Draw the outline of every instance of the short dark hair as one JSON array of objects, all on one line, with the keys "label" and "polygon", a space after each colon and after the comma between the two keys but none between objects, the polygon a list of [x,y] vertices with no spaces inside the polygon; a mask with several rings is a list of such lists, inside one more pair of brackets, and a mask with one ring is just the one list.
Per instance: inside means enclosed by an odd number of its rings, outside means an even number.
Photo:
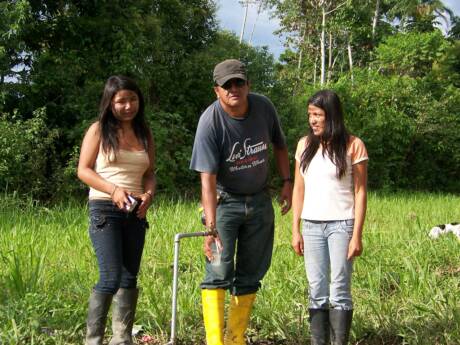
[{"label": "short dark hair", "polygon": [[311,128],[309,128],[309,132],[307,136],[307,145],[301,157],[301,161],[300,165],[302,170],[306,170],[309,164],[315,155],[321,143],[325,149],[323,153],[323,156],[326,152],[337,168],[337,177],[340,178],[344,176],[347,168],[347,162],[346,157],[348,141],[350,136],[345,126],[343,112],[341,102],[339,97],[333,90],[321,90],[314,94],[308,101],[308,105],[313,105],[323,110],[326,115],[325,130],[321,137],[315,136]]},{"label": "short dark hair", "polygon": [[116,153],[119,149],[119,145],[117,133],[119,123],[112,112],[111,102],[116,93],[122,90],[129,90],[134,92],[137,94],[139,101],[139,109],[132,123],[134,132],[137,138],[141,140],[145,149],[148,150],[148,142],[149,130],[145,120],[144,110],[145,108],[143,94],[135,81],[128,77],[121,75],[116,75],[108,78],[105,85],[99,108],[99,121],[101,133],[102,148],[105,153],[112,152]]}]

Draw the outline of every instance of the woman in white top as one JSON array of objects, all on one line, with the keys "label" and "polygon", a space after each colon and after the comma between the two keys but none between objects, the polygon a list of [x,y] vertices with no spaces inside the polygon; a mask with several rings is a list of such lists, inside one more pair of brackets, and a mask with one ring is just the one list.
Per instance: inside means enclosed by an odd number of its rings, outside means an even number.
[{"label": "woman in white top", "polygon": [[89,211],[90,217],[89,234],[97,257],[99,272],[99,279],[90,296],[87,323],[86,345],[101,345],[103,341],[107,314],[113,299],[113,311],[112,322],[113,336],[109,345],[132,344],[131,334],[138,295],[137,280],[147,227],[146,213],[152,201],[155,189],[154,160],[154,146],[153,137],[144,119],[144,101],[141,91],[133,80],[124,76],[112,76],[106,82],[100,105],[99,120],[91,125],[86,133],[82,143],[78,168],[78,177],[90,187],[89,198]]},{"label": "woman in white top", "polygon": [[335,92],[328,90],[321,90],[311,97],[308,102],[308,114],[309,128],[308,135],[299,140],[295,157],[296,162],[292,209],[293,209],[292,246],[297,254],[304,257],[309,289],[309,302],[311,341],[312,345],[329,344],[330,339],[334,345],[347,344],[352,320],[353,309],[351,291],[351,278],[353,258],[362,254],[362,234],[367,202],[367,167],[368,155],[363,142],[358,138],[349,134],[345,128],[340,100]]}]

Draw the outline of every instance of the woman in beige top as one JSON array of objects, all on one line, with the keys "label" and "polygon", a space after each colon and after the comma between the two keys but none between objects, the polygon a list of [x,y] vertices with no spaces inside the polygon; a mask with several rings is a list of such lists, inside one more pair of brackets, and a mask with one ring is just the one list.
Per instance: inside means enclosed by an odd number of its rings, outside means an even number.
[{"label": "woman in beige top", "polygon": [[82,143],[78,168],[78,177],[90,187],[89,198],[89,210],[90,218],[89,233],[97,258],[99,270],[99,281],[94,287],[90,297],[87,324],[86,345],[100,345],[103,341],[107,314],[113,298],[114,303],[112,321],[113,336],[109,345],[124,344],[132,344],[131,334],[138,295],[137,280],[147,227],[146,213],[152,201],[155,189],[154,160],[154,146],[153,137],[146,123],[144,115],[144,101],[140,89],[132,79],[122,76],[112,76],[106,82],[100,105],[99,120],[91,125],[86,133]]}]

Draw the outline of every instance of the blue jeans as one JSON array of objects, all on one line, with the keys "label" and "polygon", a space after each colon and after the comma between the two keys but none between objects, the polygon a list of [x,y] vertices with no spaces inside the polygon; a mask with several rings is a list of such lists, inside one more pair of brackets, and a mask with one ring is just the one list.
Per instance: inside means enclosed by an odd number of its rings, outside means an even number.
[{"label": "blue jeans", "polygon": [[303,220],[303,226],[302,233],[304,241],[304,255],[305,265],[309,287],[309,307],[312,309],[325,309],[330,308],[334,309],[349,310],[353,309],[351,289],[352,260],[347,260],[348,248],[353,232],[354,219],[349,220],[331,221],[315,221]]},{"label": "blue jeans", "polygon": [[97,258],[99,270],[99,280],[94,289],[101,293],[115,294],[119,288],[135,288],[137,285],[137,276],[139,269],[144,245],[146,230],[148,226],[146,219],[139,219],[133,214],[127,213],[121,210],[109,200],[89,200],[89,214],[90,218],[89,233],[94,249]]},{"label": "blue jeans", "polygon": [[243,295],[256,292],[260,286],[260,282],[270,267],[274,240],[274,214],[271,197],[266,190],[253,195],[237,195],[224,192],[220,192],[220,200],[217,209],[216,221],[217,229],[223,245],[223,250],[221,256],[221,262],[220,266],[213,266],[207,259],[205,279],[200,286],[204,289],[229,289],[232,295]]}]

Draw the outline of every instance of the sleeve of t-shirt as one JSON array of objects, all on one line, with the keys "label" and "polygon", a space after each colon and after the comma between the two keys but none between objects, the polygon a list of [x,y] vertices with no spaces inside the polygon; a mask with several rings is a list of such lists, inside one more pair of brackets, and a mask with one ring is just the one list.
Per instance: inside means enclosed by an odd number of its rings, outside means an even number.
[{"label": "sleeve of t-shirt", "polygon": [[215,131],[209,116],[203,114],[200,118],[196,132],[192,153],[190,165],[190,169],[199,172],[203,172],[215,174],[217,173],[219,164],[219,149],[217,143]]},{"label": "sleeve of t-shirt", "polygon": [[367,150],[364,143],[363,142],[360,138],[356,137],[352,137],[349,150],[352,165],[356,164],[369,159],[368,156]]},{"label": "sleeve of t-shirt", "polygon": [[306,137],[302,137],[298,142],[296,151],[295,155],[295,159],[300,163],[301,161],[301,157],[305,149],[306,139]]}]

